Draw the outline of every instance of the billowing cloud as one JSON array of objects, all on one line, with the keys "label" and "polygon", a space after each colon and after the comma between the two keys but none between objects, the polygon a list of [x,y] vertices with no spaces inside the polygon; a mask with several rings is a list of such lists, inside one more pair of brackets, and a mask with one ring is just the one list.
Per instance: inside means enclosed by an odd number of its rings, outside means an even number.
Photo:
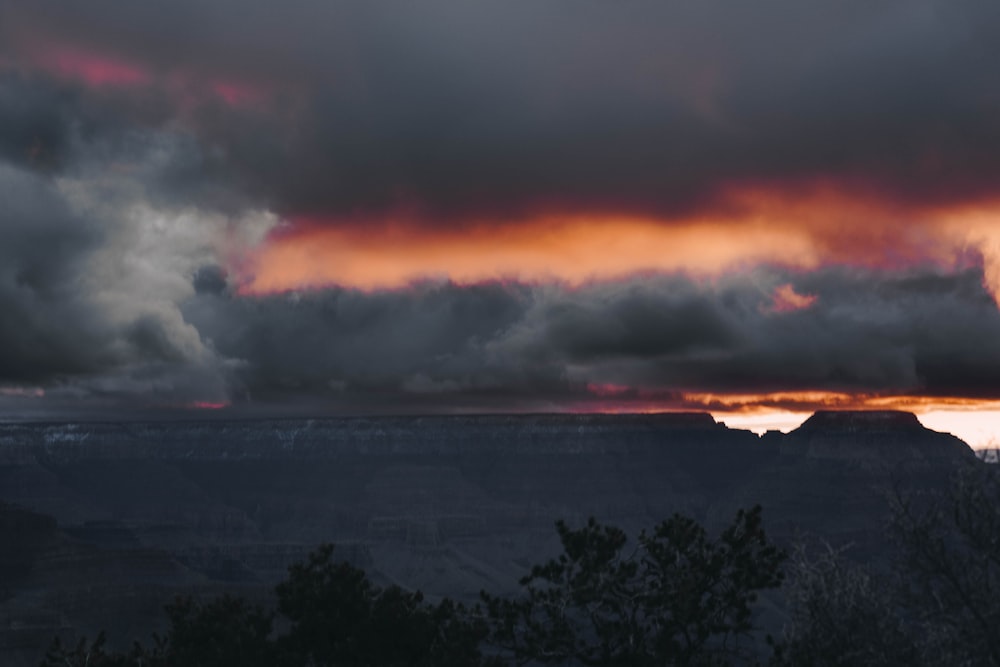
[{"label": "billowing cloud", "polygon": [[[101,322],[94,320],[80,302],[80,286],[74,281],[84,256],[97,248],[102,239],[99,229],[74,214],[48,183],[31,175],[0,166],[0,189],[4,193],[3,222],[0,231],[0,298],[4,314],[0,333],[0,375],[9,381],[30,383],[44,381],[59,372],[82,372],[99,367],[102,350],[93,342]],[[71,329],[64,325],[70,320],[76,325]]]},{"label": "billowing cloud", "polygon": [[102,401],[129,406],[308,402],[318,410],[585,409],[710,408],[1000,399],[1000,197],[1000,8],[985,0],[894,0],[882,3],[639,3],[628,7],[596,0],[482,3],[435,0],[413,4],[197,0],[122,5],[36,0],[0,6],[0,389],[3,401]]},{"label": "billowing cloud", "polygon": [[[714,281],[700,281],[678,275],[583,285],[496,283],[462,286],[451,283],[424,283],[402,290],[367,292],[341,288],[261,297],[241,296],[231,291],[205,290],[184,305],[185,317],[225,356],[243,362],[237,374],[244,395],[262,400],[302,396],[323,397],[330,409],[418,409],[431,399],[439,405],[498,409],[512,402],[520,406],[596,409],[606,406],[667,409],[695,405],[726,407],[708,395],[742,395],[781,392],[990,399],[1000,370],[1000,312],[982,284],[982,270],[947,273],[908,270],[893,273],[830,269],[799,276],[762,269]],[[774,290],[788,286],[816,296],[809,308],[782,310],[771,307]]]},{"label": "billowing cloud", "polygon": [[[127,169],[113,178],[82,166],[79,174],[57,178],[0,163],[0,190],[4,203],[0,216],[0,309],[4,314],[0,328],[0,384],[10,396],[50,395],[101,401],[106,398],[127,404],[159,404],[227,396],[229,362],[219,357],[183,317],[178,304],[195,292],[190,278],[201,264],[222,255],[255,225],[242,221],[240,233],[226,233],[230,222],[220,216],[187,211],[151,208],[143,198],[142,184],[130,178]],[[256,224],[262,230],[273,224],[265,215]]]},{"label": "billowing cloud", "polygon": [[1000,25],[1000,13],[992,3],[971,1],[882,2],[878,7],[790,2],[748,7],[730,2],[640,3],[626,12],[613,4],[580,0],[473,4],[441,0],[413,5],[305,3],[279,8],[269,2],[179,2],[118,7],[45,0],[6,4],[1,19],[8,67],[43,78],[75,78],[89,96],[143,123],[182,118],[204,143],[218,149],[218,166],[282,215],[349,223],[361,211],[377,216],[414,215],[425,225],[517,219],[536,213],[608,213],[668,219],[710,206],[720,188],[753,184],[787,188],[822,182],[854,194],[877,195],[896,202],[942,204],[996,196],[998,121],[996,46],[990,26]]}]

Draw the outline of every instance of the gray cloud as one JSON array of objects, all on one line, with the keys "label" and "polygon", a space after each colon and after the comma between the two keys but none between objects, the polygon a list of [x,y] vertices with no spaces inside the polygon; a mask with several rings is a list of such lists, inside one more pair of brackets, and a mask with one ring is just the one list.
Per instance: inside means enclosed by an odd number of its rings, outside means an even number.
[{"label": "gray cloud", "polygon": [[[706,282],[675,274],[583,285],[489,283],[468,286],[425,282],[403,290],[366,292],[341,288],[259,297],[238,295],[215,263],[214,239],[229,228],[226,218],[209,212],[144,209],[136,203],[133,183],[118,181],[102,190],[90,180],[60,179],[11,167],[1,167],[0,188],[8,201],[0,226],[0,388],[44,387],[54,399],[98,400],[137,405],[180,405],[196,400],[268,405],[308,398],[318,410],[493,409],[558,409],[598,399],[592,387],[621,386],[620,401],[653,396],[675,401],[681,392],[740,392],[819,390],[990,397],[1000,379],[1000,312],[984,286],[982,268],[875,271],[832,267],[799,275],[764,267]],[[772,305],[775,288],[786,283],[817,300],[802,311],[777,312]]]},{"label": "gray cloud", "polygon": [[463,288],[453,286],[424,284],[409,290],[368,294],[346,289],[332,289],[314,293],[248,299],[225,293],[203,293],[185,303],[184,314],[223,355],[246,363],[241,377],[250,396],[263,399],[289,394],[360,392],[395,397],[408,385],[419,393],[432,390],[437,382],[443,387],[498,389],[508,392],[528,387],[510,379],[512,375],[539,375],[505,367],[491,360],[483,347],[522,317],[531,294],[529,287],[488,284]]},{"label": "gray cloud", "polygon": [[[303,3],[281,7],[263,2],[135,4],[109,11],[101,4],[47,0],[6,5],[2,15],[9,56],[29,69],[48,44],[67,44],[148,69],[153,84],[133,90],[67,88],[103,112],[149,127],[182,119],[201,147],[174,170],[175,196],[206,197],[205,182],[216,183],[213,198],[232,188],[281,213],[356,218],[401,209],[416,213],[428,224],[457,224],[472,212],[506,218],[537,209],[637,211],[667,216],[707,204],[718,188],[733,183],[821,180],[901,199],[939,202],[995,194],[1000,136],[997,90],[1000,55],[990,27],[1000,27],[1000,12],[990,2],[959,1],[738,4],[734,2],[617,4],[591,1],[468,3],[441,0],[414,5]],[[262,90],[260,101],[232,108],[205,92],[219,80]],[[47,101],[50,115],[72,101]]]},{"label": "gray cloud", "polygon": [[[28,401],[39,386],[55,399],[179,405],[192,401],[278,402],[307,396],[344,409],[559,407],[594,398],[590,385],[622,386],[669,398],[682,391],[843,390],[995,397],[1000,380],[1000,313],[984,288],[982,268],[864,271],[835,267],[798,275],[767,267],[705,283],[677,275],[569,287],[558,285],[421,283],[408,289],[367,293],[341,288],[264,297],[240,296],[221,268],[289,215],[368,221],[400,209],[429,227],[508,219],[536,211],[639,212],[667,217],[714,204],[716,191],[734,183],[796,185],[813,180],[919,204],[971,201],[997,194],[1000,147],[1000,11],[996,3],[973,1],[700,3],[572,1],[476,3],[435,0],[415,4],[180,0],[168,4],[35,1],[0,6],[0,380],[0,390]],[[144,78],[139,84],[89,83],[52,60],[58,49],[136,68]],[[805,310],[781,313],[770,307],[773,290],[785,282],[818,300]]]},{"label": "gray cloud", "polygon": [[142,208],[126,179],[107,180],[101,174],[62,178],[0,164],[0,273],[0,390],[16,394],[32,387],[79,397],[102,395],[124,400],[173,401],[180,403],[202,396],[226,397],[227,363],[203,343],[197,331],[184,321],[177,304],[194,291],[189,282],[195,264],[211,254],[208,244],[212,231],[211,219],[190,219]]},{"label": "gray cloud", "polygon": [[93,343],[100,325],[79,302],[81,288],[74,280],[83,257],[97,246],[101,239],[99,230],[74,214],[46,182],[31,175],[0,165],[0,191],[5,196],[0,218],[0,305],[4,315],[0,325],[0,378],[16,382],[46,381],[58,373],[85,372],[100,366],[102,351]]},{"label": "gray cloud", "polygon": [[[202,292],[184,305],[185,315],[223,355],[244,362],[237,375],[248,397],[265,401],[304,395],[337,397],[355,408],[422,406],[428,394],[443,408],[471,404],[495,409],[510,401],[534,401],[539,405],[564,405],[593,398],[587,385],[632,387],[634,395],[672,396],[680,392],[745,392],[807,390],[924,394],[934,396],[989,396],[1000,375],[1000,313],[982,285],[981,269],[952,273],[924,270],[874,273],[832,269],[797,277],[761,268],[750,282],[733,275],[713,286],[679,276],[594,285],[573,289],[554,286],[422,284],[411,289],[367,294],[344,289],[264,297],[240,297],[230,293]],[[773,310],[772,290],[788,281],[817,298],[812,306],[792,313]]]}]

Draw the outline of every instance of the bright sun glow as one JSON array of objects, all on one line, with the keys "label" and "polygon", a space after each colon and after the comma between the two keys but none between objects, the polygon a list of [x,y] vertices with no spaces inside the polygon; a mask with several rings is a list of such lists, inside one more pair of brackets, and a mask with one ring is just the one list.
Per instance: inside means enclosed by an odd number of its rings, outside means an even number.
[{"label": "bright sun glow", "polygon": [[[1000,446],[1000,407],[961,409],[936,408],[925,412],[915,411],[920,422],[926,427],[932,430],[950,433],[962,439],[974,449],[991,449]],[[799,427],[812,413],[808,412],[770,411],[757,413],[729,413],[715,412],[712,417],[732,428],[743,429],[762,434],[769,430],[778,430],[786,433]]]}]

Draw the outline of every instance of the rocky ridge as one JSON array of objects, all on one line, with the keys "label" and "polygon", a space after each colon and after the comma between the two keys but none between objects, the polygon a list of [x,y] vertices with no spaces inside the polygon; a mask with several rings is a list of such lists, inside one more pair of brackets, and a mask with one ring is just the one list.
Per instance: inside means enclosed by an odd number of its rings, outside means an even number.
[{"label": "rocky ridge", "polygon": [[[715,528],[728,521],[737,508],[761,502],[770,533],[786,543],[810,532],[833,541],[851,541],[874,554],[880,547],[885,490],[905,470],[905,481],[923,487],[944,485],[953,466],[975,457],[958,438],[927,430],[907,413],[817,413],[793,433],[762,436],[720,425],[708,414],[419,417],[241,421],[36,424],[0,424],[0,501],[38,518],[31,548],[14,556],[31,561],[0,573],[6,597],[0,604],[0,663],[29,665],[39,635],[106,629],[125,639],[146,635],[164,602],[180,591],[206,595],[227,590],[263,596],[291,564],[321,542],[335,542],[341,554],[365,568],[378,580],[419,588],[430,594],[471,599],[480,589],[509,590],[532,563],[556,549],[555,519],[579,523],[592,515],[635,532],[679,510]],[[23,514],[0,524],[0,543],[23,541]]]}]

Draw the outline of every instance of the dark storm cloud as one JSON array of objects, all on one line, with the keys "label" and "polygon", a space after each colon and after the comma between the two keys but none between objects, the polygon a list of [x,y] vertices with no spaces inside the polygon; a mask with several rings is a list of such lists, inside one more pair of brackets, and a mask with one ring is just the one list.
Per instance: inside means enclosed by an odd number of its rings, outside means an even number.
[{"label": "dark storm cloud", "polygon": [[[111,210],[126,204],[91,182],[55,179],[43,172],[0,164],[0,340],[0,394],[31,392],[33,387],[77,397],[109,396],[124,400],[185,400],[189,397],[224,393],[225,364],[203,347],[197,333],[184,323],[176,308],[177,288],[164,279],[159,263],[167,264],[170,248],[165,242],[159,253],[136,254],[148,236],[93,202],[83,204],[80,189],[91,190],[97,198],[108,197]],[[190,292],[182,282],[180,294]]]},{"label": "dark storm cloud", "polygon": [[[252,298],[204,292],[187,303],[184,314],[224,356],[242,361],[237,376],[247,399],[272,400],[299,395],[325,396],[355,407],[413,407],[432,394],[441,408],[459,405],[502,406],[505,400],[535,401],[535,406],[560,406],[593,398],[594,387],[620,387],[622,396],[673,396],[680,392],[746,392],[808,390],[924,394],[932,396],[991,397],[1000,379],[1000,314],[983,285],[980,269],[948,274],[929,270],[874,274],[837,269],[796,277],[761,269],[748,279],[731,276],[713,285],[675,276],[578,288],[493,284],[467,287],[425,284],[412,289],[368,294],[346,290]],[[812,305],[790,313],[773,309],[773,290],[789,279],[801,293],[817,296]]]},{"label": "dark storm cloud", "polygon": [[818,297],[813,307],[782,314],[745,310],[738,328],[744,337],[741,344],[719,359],[699,360],[684,359],[646,370],[652,374],[665,372],[679,384],[699,383],[714,391],[777,391],[800,389],[926,393],[932,395],[989,396],[1000,377],[1000,318],[990,294],[983,288],[981,270],[972,270],[955,274],[927,272],[858,273],[832,268],[795,279],[797,290]]},{"label": "dark storm cloud", "polygon": [[264,399],[297,394],[383,393],[389,399],[407,393],[455,393],[464,389],[500,390],[507,395],[517,390],[532,392],[550,390],[554,380],[547,375],[553,369],[504,366],[505,359],[495,359],[487,347],[524,316],[532,294],[527,286],[491,284],[462,288],[451,285],[425,285],[408,290],[367,294],[342,288],[296,296],[288,295],[260,298],[243,298],[224,293],[203,293],[186,304],[185,315],[222,355],[243,361],[242,378],[251,397]]},{"label": "dark storm cloud", "polygon": [[78,299],[80,287],[75,281],[83,258],[101,242],[99,230],[73,213],[47,183],[35,176],[0,165],[0,190],[4,201],[0,214],[0,369],[0,381],[29,382],[45,381],[62,373],[81,373],[99,367],[101,351],[93,344],[96,323]]},{"label": "dark storm cloud", "polygon": [[584,290],[580,298],[564,296],[547,307],[542,317],[543,327],[541,357],[548,356],[556,350],[569,361],[586,363],[620,359],[639,360],[696,355],[701,351],[727,348],[737,343],[738,335],[731,315],[685,280],[660,281],[659,288],[637,282],[620,288]]},{"label": "dark storm cloud", "polygon": [[[0,61],[0,162],[53,177],[78,174],[84,169],[114,171],[142,169],[147,198],[166,206],[183,207],[195,202],[223,208],[228,202],[248,200],[247,195],[231,188],[230,183],[217,172],[217,163],[201,144],[185,133],[163,131],[163,125],[172,118],[166,97],[155,92],[136,96],[117,94],[109,97],[96,94],[79,85],[67,85],[42,76],[4,68]],[[152,143],[158,143],[154,151],[150,150]]]},{"label": "dark storm cloud", "polygon": [[[241,296],[219,264],[236,273],[239,258],[288,215],[344,224],[396,213],[428,226],[481,223],[547,212],[680,214],[715,205],[719,189],[735,184],[790,187],[818,182],[917,204],[965,202],[996,193],[1000,169],[1000,4],[976,1],[615,3],[606,1],[359,3],[176,0],[170,3],[15,1],[0,5],[0,390],[30,398],[36,385],[59,397],[107,397],[124,402],[255,402],[307,396],[365,406],[559,407],[613,393],[672,397],[679,391],[750,392],[804,389],[995,397],[1000,381],[1000,313],[983,286],[982,267],[959,271],[913,269],[872,272],[831,268],[796,275],[770,268],[722,275],[710,283],[672,275],[584,285],[489,283],[469,286],[423,283],[407,289],[366,293],[343,288],[261,297]],[[799,311],[781,312],[772,295],[784,283],[816,300]]]},{"label": "dark storm cloud", "polygon": [[[799,292],[817,297],[812,306],[784,314],[771,309],[771,295],[782,276],[761,270],[751,282],[733,275],[717,287],[700,286],[684,278],[662,279],[619,287],[612,284],[566,294],[521,324],[503,344],[531,351],[532,355],[561,361],[569,368],[587,369],[585,379],[628,386],[716,392],[749,392],[797,390],[924,392],[934,395],[989,396],[1000,379],[1000,317],[977,269],[957,274],[926,272],[888,274],[831,269],[792,278]],[[586,321],[566,314],[587,311]]]},{"label": "dark storm cloud", "polygon": [[0,129],[0,158],[15,164],[40,168],[51,168],[60,165],[71,140],[70,116],[65,109],[73,103],[51,85],[39,85],[25,77],[0,73]]},{"label": "dark storm cloud", "polygon": [[216,265],[207,265],[198,268],[193,277],[192,285],[196,293],[220,294],[227,289],[227,278],[225,270]]},{"label": "dark storm cloud", "polygon": [[[942,202],[994,193],[1000,165],[995,147],[1000,141],[1000,52],[993,37],[1000,26],[1000,9],[988,2],[779,3],[612,3],[592,1],[475,3],[437,1],[417,4],[214,2],[131,3],[123,6],[45,0],[5,5],[1,20],[10,58],[28,67],[50,45],[68,44],[148,70],[151,83],[134,89],[88,93],[149,123],[171,106],[197,134],[202,156],[181,170],[174,185],[215,181],[264,199],[280,213],[354,218],[402,209],[432,224],[468,216],[513,217],[538,209],[631,211],[670,215],[704,205],[718,188],[731,183],[823,180],[906,200]],[[234,82],[260,92],[260,99],[231,107],[204,95],[217,82]]]}]

